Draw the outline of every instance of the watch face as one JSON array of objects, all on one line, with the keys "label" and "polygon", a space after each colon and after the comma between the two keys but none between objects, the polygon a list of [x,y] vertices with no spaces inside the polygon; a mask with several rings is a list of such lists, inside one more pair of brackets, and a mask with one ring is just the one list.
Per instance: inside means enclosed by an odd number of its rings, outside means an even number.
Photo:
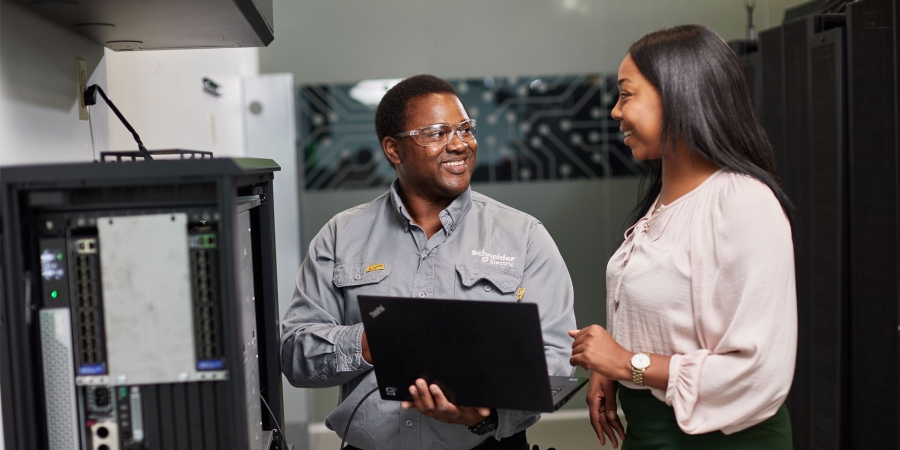
[{"label": "watch face", "polygon": [[649,355],[642,353],[637,353],[632,357],[631,362],[632,366],[637,369],[644,369],[650,365],[650,359]]}]

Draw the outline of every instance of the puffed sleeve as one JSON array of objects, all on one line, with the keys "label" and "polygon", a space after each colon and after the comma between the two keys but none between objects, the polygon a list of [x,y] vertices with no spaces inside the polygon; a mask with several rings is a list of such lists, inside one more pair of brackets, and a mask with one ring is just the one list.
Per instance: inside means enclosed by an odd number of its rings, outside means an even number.
[{"label": "puffed sleeve", "polygon": [[786,398],[791,385],[795,365],[797,338],[797,319],[793,251],[790,225],[779,203],[767,186],[750,177],[736,177],[708,202],[709,214],[699,215],[692,227],[690,250],[692,305],[698,336],[702,349],[672,357],[669,368],[669,380],[665,396],[667,404],[673,406],[679,427],[687,433],[697,434],[720,430],[727,434],[738,432],[772,417]]}]

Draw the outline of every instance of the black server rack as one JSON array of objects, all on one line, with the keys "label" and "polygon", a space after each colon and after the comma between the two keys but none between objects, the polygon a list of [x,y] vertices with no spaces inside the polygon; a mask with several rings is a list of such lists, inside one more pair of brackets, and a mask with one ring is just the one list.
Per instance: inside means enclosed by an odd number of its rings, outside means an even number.
[{"label": "black server rack", "polygon": [[787,404],[791,416],[795,449],[847,448],[851,441],[849,423],[850,347],[849,166],[845,16],[841,14],[816,14],[790,20],[781,26],[760,33],[759,58],[763,82],[756,94],[756,100],[761,106],[760,121],[768,133],[776,154],[779,180],[795,206],[794,240],[798,311],[798,350],[794,380]]},{"label": "black server rack", "polygon": [[[760,119],[778,151],[782,184],[796,207],[794,233],[799,328],[796,372],[788,404],[794,432],[794,448],[900,448],[900,134],[900,2],[896,0],[861,0],[845,4],[846,14],[815,14],[786,21],[781,27],[761,33],[758,58],[741,57],[750,80],[762,73],[763,84],[753,89],[757,105],[761,105]],[[758,61],[762,68],[747,69],[746,61]],[[783,92],[783,111],[775,100]]]},{"label": "black server rack", "polygon": [[895,0],[865,0],[848,4],[848,72],[850,101],[851,271],[851,358],[850,410],[853,445],[858,448],[900,448],[900,353],[897,348],[900,337],[900,232],[900,179],[898,173],[898,132],[900,128],[898,70],[898,25],[900,4]]},{"label": "black server rack", "polygon": [[784,172],[789,149],[785,146],[785,96],[783,80],[784,73],[783,66],[783,30],[779,27],[764,31],[759,34],[759,71],[762,82],[759,88],[759,95],[756,95],[758,105],[757,116],[768,134],[775,153],[778,179],[783,182],[785,178]]},{"label": "black server rack", "polygon": [[749,90],[754,102],[754,110],[757,115],[761,114],[763,107],[763,103],[761,93],[764,86],[760,51],[753,52],[740,55],[739,58],[743,71],[747,80]]},{"label": "black server rack", "polygon": [[817,26],[816,33],[808,37],[810,124],[808,171],[809,221],[805,229],[811,244],[807,252],[811,285],[806,322],[812,325],[807,331],[808,369],[804,374],[809,397],[811,439],[809,449],[849,449],[848,409],[849,339],[849,261],[848,148],[846,98],[845,28],[839,27],[820,31]]},{"label": "black server rack", "polygon": [[[794,242],[798,316],[798,349],[794,381],[791,390],[789,407],[793,428],[795,447],[799,450],[808,449],[813,427],[811,415],[811,387],[809,382],[812,358],[811,347],[813,323],[812,310],[812,273],[810,252],[812,244],[808,228],[811,221],[811,210],[809,200],[809,172],[807,168],[812,155],[809,145],[810,130],[808,38],[814,31],[812,18],[806,17],[787,22],[782,26],[783,46],[783,89],[785,96],[782,183],[786,193],[795,206],[794,226],[792,232]],[[768,66],[765,71],[771,70]]]},{"label": "black server rack", "polygon": [[239,158],[163,160],[125,163],[95,163],[8,167],[1,168],[3,301],[0,310],[0,370],[5,446],[11,449],[153,450],[162,449],[280,449],[284,443],[278,431],[282,413],[272,188],[273,172],[280,169],[272,160]]}]

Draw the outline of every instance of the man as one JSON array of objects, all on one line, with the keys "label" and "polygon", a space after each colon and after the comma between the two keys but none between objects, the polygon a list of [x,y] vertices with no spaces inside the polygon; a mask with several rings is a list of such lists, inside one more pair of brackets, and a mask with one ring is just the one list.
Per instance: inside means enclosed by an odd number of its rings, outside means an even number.
[{"label": "man", "polygon": [[[449,403],[437,386],[428,386],[422,379],[409,388],[415,402],[382,401],[378,395],[367,396],[377,385],[357,302],[359,294],[433,298],[534,302],[539,306],[549,374],[571,376],[571,341],[566,332],[575,328],[572,285],[565,264],[549,234],[538,220],[472,191],[469,186],[476,159],[475,121],[469,118],[452,85],[428,74],[405,79],[387,92],[376,111],[376,131],[385,155],[398,173],[389,191],[371,202],[345,211],[333,217],[311,242],[309,251],[298,273],[293,301],[283,321],[282,346],[283,372],[296,387],[326,387],[340,385],[340,404],[326,419],[327,426],[343,437],[346,428],[349,448],[373,449],[470,449],[474,448],[527,449],[524,430],[540,418],[535,413],[457,406]],[[355,408],[359,407],[348,430],[348,421]],[[465,333],[465,324],[460,323],[460,333]]]}]

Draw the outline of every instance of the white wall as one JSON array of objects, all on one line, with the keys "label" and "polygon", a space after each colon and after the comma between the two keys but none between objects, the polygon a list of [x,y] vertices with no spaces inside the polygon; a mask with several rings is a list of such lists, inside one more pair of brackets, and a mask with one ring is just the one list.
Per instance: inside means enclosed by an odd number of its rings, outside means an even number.
[{"label": "white wall", "polygon": [[[727,40],[745,38],[747,18],[743,0],[460,0],[450,3],[433,0],[383,0],[376,2],[361,2],[353,0],[275,0],[276,40],[260,52],[261,73],[291,72],[298,83],[345,82],[376,78],[400,78],[419,73],[431,73],[447,78],[568,74],[616,71],[630,44],[648,32],[662,27],[687,23],[708,25]],[[755,23],[758,31],[780,23],[784,8],[806,0],[756,0]]]},{"label": "white wall", "polygon": [[106,110],[96,111],[90,121],[79,121],[75,75],[75,57],[81,57],[86,61],[90,83],[106,84],[106,64],[103,58],[103,47],[31,13],[18,4],[3,0],[0,4],[0,165],[14,164],[87,161],[94,159],[95,150],[106,150],[108,139]]},{"label": "white wall", "polygon": [[[87,63],[90,84],[99,84],[139,134],[148,149],[178,148],[213,151],[216,156],[238,156],[244,154],[244,131],[241,108],[241,78],[258,74],[258,49],[179,50],[144,52],[113,52],[73,32],[36,15],[16,3],[4,0],[0,4],[0,165],[87,161],[97,158],[102,150],[133,150],[137,148],[131,135],[98,96],[98,104],[91,108],[91,121],[78,121],[75,75],[75,56],[82,57]],[[202,80],[206,76],[220,84],[222,95],[216,98],[202,92]]]},{"label": "white wall", "polygon": [[[107,49],[105,53],[109,83],[106,92],[136,130],[148,149],[171,149],[176,148],[212,151],[215,156],[241,156],[245,154],[243,117],[241,109],[241,78],[258,74],[258,48],[237,49],[172,50],[145,52],[114,52]],[[109,148],[116,150],[136,150],[137,146],[132,136],[113,114],[109,117]],[[216,97],[203,91],[203,78],[208,78],[220,85],[221,96]]]}]

